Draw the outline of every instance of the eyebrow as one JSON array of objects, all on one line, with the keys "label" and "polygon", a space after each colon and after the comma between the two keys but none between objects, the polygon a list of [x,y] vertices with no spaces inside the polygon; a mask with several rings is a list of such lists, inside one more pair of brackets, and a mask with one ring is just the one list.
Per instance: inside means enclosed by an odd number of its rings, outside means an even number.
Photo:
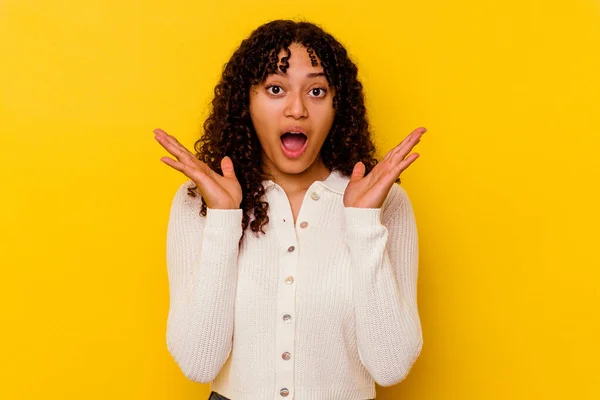
[{"label": "eyebrow", "polygon": [[[325,74],[324,72],[320,72],[318,73],[309,73],[305,76],[308,78],[312,78],[321,76],[325,76]],[[282,76],[287,76],[287,73],[284,73],[278,69],[274,73]]]}]

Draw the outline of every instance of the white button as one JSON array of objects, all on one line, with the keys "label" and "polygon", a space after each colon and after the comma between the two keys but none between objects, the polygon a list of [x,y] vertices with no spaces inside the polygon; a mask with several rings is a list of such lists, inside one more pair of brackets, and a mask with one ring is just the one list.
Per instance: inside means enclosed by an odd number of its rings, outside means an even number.
[{"label": "white button", "polygon": [[289,252],[293,252],[295,249],[295,247],[294,246],[290,246],[287,251]]},{"label": "white button", "polygon": [[290,322],[292,318],[291,315],[287,314],[286,313],[283,317],[283,321],[287,323],[289,323]]},{"label": "white button", "polygon": [[287,397],[289,393],[289,390],[286,388],[282,388],[280,391],[280,395],[283,397]]},{"label": "white button", "polygon": [[284,352],[282,355],[282,359],[285,360],[289,360],[291,358],[291,354],[288,352]]},{"label": "white button", "polygon": [[304,221],[302,223],[301,221],[300,227],[304,229],[305,228],[308,226],[308,222]]},{"label": "white button", "polygon": [[294,282],[294,278],[292,276],[288,276],[287,278],[286,276],[285,283],[289,285],[293,283]]},{"label": "white button", "polygon": [[317,200],[319,199],[319,196],[317,192],[312,192],[311,194],[311,198],[316,201]]}]

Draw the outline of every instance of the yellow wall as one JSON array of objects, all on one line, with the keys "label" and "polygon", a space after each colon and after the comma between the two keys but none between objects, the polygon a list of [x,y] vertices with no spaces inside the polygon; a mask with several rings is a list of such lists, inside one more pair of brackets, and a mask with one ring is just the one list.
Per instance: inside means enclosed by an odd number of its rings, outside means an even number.
[{"label": "yellow wall", "polygon": [[382,153],[421,124],[429,129],[418,148],[422,157],[402,176],[417,213],[421,247],[419,302],[424,330],[424,351],[407,379],[393,388],[378,388],[378,399],[600,399],[598,358],[600,353],[598,226],[598,151],[600,143],[600,3],[596,0],[465,0],[377,1],[359,2],[308,0],[302,2],[208,1],[145,1],[3,0],[0,4],[0,180],[2,345],[0,399],[205,399],[209,388],[186,380],[167,353],[165,339],[168,292],[164,245],[168,209],[175,190],[185,177],[158,161],[166,153],[153,139],[152,128],[162,127],[190,147],[197,135],[221,67],[237,44],[256,26],[273,18],[305,18],[322,24],[346,45],[358,64],[367,92],[370,117]]}]

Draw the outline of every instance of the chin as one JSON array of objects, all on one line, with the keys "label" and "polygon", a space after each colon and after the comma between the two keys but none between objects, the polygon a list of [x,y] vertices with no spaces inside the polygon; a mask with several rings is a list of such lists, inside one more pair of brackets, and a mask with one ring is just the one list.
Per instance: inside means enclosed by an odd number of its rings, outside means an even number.
[{"label": "chin", "polygon": [[282,159],[278,160],[275,164],[275,168],[279,171],[283,173],[293,175],[300,174],[306,171],[313,164],[315,160],[313,158],[312,160],[304,159],[306,157],[302,157],[295,160]]},{"label": "chin", "polygon": [[287,162],[285,163],[276,165],[276,168],[283,173],[293,175],[302,173],[308,169],[310,165],[306,165],[306,163],[293,163]]}]

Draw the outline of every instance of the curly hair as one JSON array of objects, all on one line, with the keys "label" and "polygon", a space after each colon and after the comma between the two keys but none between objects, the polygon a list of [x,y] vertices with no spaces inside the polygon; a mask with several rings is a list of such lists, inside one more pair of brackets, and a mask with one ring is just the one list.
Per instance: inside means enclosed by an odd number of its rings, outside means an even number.
[{"label": "curly hair", "polygon": [[[215,88],[210,115],[203,124],[204,132],[194,145],[197,157],[216,172],[222,174],[220,163],[225,155],[231,158],[244,195],[240,206],[243,211],[242,229],[244,233],[249,225],[256,236],[269,221],[268,214],[269,203],[262,200],[266,190],[262,184],[268,177],[262,167],[262,149],[250,117],[249,107],[250,89],[253,85],[264,83],[268,75],[280,69],[284,73],[289,66],[288,59],[292,56],[288,46],[296,42],[306,48],[313,66],[320,60],[328,83],[335,88],[333,106],[335,112],[334,121],[320,152],[323,163],[330,171],[337,170],[350,177],[355,164],[360,161],[364,163],[367,175],[378,162],[375,158],[375,147],[372,141],[367,118],[362,85],[357,76],[357,67],[350,59],[345,48],[330,34],[317,25],[309,22],[298,22],[290,20],[274,20],[258,27],[243,41],[224,66],[220,80]],[[189,196],[196,196],[197,186],[188,188]],[[202,199],[201,215],[206,216],[206,202]],[[286,51],[287,55],[279,59],[280,50]]]}]

